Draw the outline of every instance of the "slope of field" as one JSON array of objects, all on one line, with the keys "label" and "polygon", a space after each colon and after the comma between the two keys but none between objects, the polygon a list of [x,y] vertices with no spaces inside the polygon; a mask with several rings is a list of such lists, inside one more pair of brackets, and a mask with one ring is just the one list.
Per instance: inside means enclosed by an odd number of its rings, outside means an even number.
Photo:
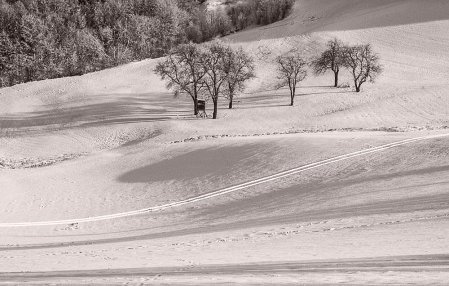
[{"label": "slope of field", "polygon": [[[449,132],[449,2],[441,0],[298,0],[291,16],[270,26],[252,28],[229,37],[232,45],[241,46],[256,58],[257,77],[239,97],[233,110],[226,109],[226,101],[222,100],[217,120],[196,119],[192,114],[192,103],[189,97],[174,98],[152,71],[158,60],[147,60],[82,76],[29,83],[0,90],[0,223],[72,219],[124,212],[178,201],[325,159],[405,139]],[[393,148],[377,153],[332,164],[223,196],[173,209],[109,221],[30,228],[0,228],[0,282],[26,283],[91,284],[144,283],[182,285],[233,283],[249,285],[301,283],[305,285],[378,284],[444,285],[448,278],[447,260],[449,211],[448,190],[449,140],[445,137]],[[306,57],[313,57],[322,50],[326,41],[334,37],[352,44],[371,43],[381,58],[384,72],[375,84],[365,84],[361,93],[354,93],[351,88],[331,88],[332,75],[315,77],[311,74],[301,85],[294,107],[290,107],[287,89],[276,90],[274,57],[295,50],[303,51]],[[348,73],[342,73],[341,83],[352,83]],[[21,276],[20,271],[40,272]]]}]

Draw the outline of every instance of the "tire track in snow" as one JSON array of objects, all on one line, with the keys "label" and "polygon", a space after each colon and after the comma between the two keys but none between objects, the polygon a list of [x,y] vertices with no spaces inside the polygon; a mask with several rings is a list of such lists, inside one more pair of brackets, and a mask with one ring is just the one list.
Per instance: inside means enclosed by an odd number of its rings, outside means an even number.
[{"label": "tire track in snow", "polygon": [[438,135],[424,136],[391,143],[335,157],[284,171],[268,176],[226,188],[201,195],[171,203],[166,204],[133,211],[132,211],[100,216],[83,218],[52,221],[32,222],[6,223],[0,223],[0,227],[19,227],[42,226],[47,226],[67,224],[75,224],[85,222],[91,222],[104,220],[108,220],[138,215],[180,206],[193,203],[204,200],[210,199],[219,196],[234,192],[250,187],[276,180],[299,173],[341,161],[370,154],[387,150],[396,147],[421,141],[445,137],[449,137],[449,134],[440,134]]}]

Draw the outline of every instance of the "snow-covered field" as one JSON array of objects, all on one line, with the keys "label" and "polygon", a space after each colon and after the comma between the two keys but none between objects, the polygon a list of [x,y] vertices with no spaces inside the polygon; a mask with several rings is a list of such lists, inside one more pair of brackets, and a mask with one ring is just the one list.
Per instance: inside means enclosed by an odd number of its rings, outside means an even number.
[{"label": "snow-covered field", "polygon": [[[0,223],[34,222],[92,217],[125,212],[176,202],[326,159],[410,138],[449,133],[449,1],[440,0],[297,0],[294,13],[281,22],[240,32],[229,38],[234,45],[241,46],[256,58],[258,76],[238,99],[235,109],[227,111],[224,99],[217,120],[198,120],[191,115],[192,103],[187,97],[173,98],[152,70],[158,60],[147,60],[83,76],[30,83],[0,90]],[[0,227],[0,283],[110,284],[201,285],[231,284],[352,285],[447,285],[449,281],[449,138],[441,137],[396,147],[323,166],[220,196],[173,208],[114,220],[35,227]],[[297,48],[310,58],[320,52],[325,42],[334,36],[352,44],[369,42],[380,55],[385,72],[376,83],[363,85],[363,93],[352,92],[351,88],[331,89],[332,75],[310,76],[302,83],[294,106],[290,108],[288,90],[275,90],[274,57]],[[341,82],[352,82],[346,72]]]}]

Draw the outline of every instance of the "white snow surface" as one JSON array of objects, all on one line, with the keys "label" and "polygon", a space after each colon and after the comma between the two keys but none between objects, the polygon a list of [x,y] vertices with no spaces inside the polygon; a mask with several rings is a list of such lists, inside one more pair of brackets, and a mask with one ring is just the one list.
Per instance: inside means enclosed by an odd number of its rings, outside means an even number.
[{"label": "white snow surface", "polygon": [[[41,81],[0,89],[0,223],[34,222],[99,216],[136,210],[183,200],[333,157],[411,138],[449,133],[449,1],[443,0],[297,0],[294,10],[288,18],[268,26],[252,28],[227,37],[233,46],[241,46],[256,58],[257,76],[237,99],[234,109],[228,111],[226,99],[222,98],[217,120],[197,119],[192,115],[192,102],[187,96],[175,97],[152,71],[158,59],[141,61],[82,76]],[[305,285],[370,284],[444,285],[449,280],[445,257],[449,248],[449,181],[449,139],[440,137],[325,166],[227,195],[176,208],[108,221],[25,228],[0,228],[0,283],[28,283],[24,279],[6,276],[5,272],[38,271],[61,271],[70,275],[65,278],[39,278],[42,283],[112,284],[131,283],[190,285],[227,283],[248,285],[301,283]],[[354,93],[351,88],[331,88],[333,75],[309,76],[300,86],[294,107],[289,106],[288,89],[276,90],[275,57],[298,49],[311,58],[322,51],[326,42],[335,36],[350,44],[370,43],[380,56],[384,71],[375,84],[363,84],[361,93]],[[315,263],[316,272],[300,275],[296,272],[245,271],[238,265],[300,263]],[[156,275],[164,266],[171,271],[216,266],[231,268],[214,276],[200,271],[183,276]],[[385,262],[383,258],[393,261],[433,261],[437,258],[444,262],[400,269]],[[75,276],[74,270],[87,271],[114,268],[119,276]],[[327,263],[341,262],[349,259],[356,261],[361,268],[342,267],[334,271],[319,271]],[[140,268],[155,275],[126,275],[125,269]],[[340,82],[351,83],[350,74],[344,71]],[[370,261],[376,261],[380,268],[371,267]]]}]

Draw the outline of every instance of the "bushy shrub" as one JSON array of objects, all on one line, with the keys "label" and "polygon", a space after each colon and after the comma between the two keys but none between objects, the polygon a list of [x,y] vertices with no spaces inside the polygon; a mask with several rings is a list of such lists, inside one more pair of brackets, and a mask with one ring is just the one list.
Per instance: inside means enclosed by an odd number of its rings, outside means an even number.
[{"label": "bushy shrub", "polygon": [[295,2],[294,0],[251,0],[247,1],[240,1],[234,4],[230,4],[227,10],[227,12],[232,23],[237,30],[243,29],[254,24],[263,25],[270,24],[283,19],[288,16],[288,15],[292,9]]},{"label": "bushy shrub", "polygon": [[232,24],[226,12],[222,9],[212,10],[208,10],[203,8],[195,11],[194,15],[194,19],[186,29],[186,32],[188,40],[197,43],[208,41],[218,36],[224,36],[230,33],[232,29]]},{"label": "bushy shrub", "polygon": [[239,4],[231,5],[227,10],[227,12],[232,23],[236,30],[240,30],[252,25],[256,23],[256,14],[254,9],[251,3],[237,3]]}]

